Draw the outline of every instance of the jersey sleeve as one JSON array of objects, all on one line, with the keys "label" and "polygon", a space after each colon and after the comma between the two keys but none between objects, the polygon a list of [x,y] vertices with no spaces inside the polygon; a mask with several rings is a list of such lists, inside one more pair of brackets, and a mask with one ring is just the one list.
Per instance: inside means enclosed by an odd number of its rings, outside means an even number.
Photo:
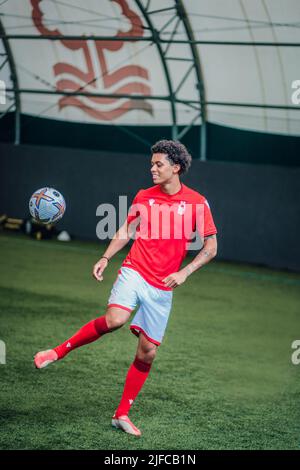
[{"label": "jersey sleeve", "polygon": [[127,223],[128,225],[133,222],[133,221],[139,217],[140,213],[138,209],[139,197],[139,196],[141,192],[140,190],[136,195],[129,209],[127,217]]},{"label": "jersey sleeve", "polygon": [[205,198],[204,203],[204,237],[206,237],[210,235],[213,235],[217,233],[217,231],[209,205],[207,200]]}]

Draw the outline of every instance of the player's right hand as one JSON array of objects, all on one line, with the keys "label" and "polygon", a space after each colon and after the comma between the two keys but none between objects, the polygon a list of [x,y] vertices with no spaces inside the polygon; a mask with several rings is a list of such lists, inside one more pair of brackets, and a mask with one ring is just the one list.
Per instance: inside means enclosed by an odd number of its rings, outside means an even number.
[{"label": "player's right hand", "polygon": [[107,266],[108,265],[108,261],[106,258],[102,258],[94,265],[92,274],[94,278],[98,281],[102,281],[103,279],[103,275],[102,277],[103,272]]}]

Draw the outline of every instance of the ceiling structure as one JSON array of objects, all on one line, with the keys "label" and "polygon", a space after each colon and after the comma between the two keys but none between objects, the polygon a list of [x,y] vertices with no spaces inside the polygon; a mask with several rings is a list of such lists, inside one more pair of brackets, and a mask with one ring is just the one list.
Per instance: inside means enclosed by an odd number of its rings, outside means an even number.
[{"label": "ceiling structure", "polygon": [[180,139],[195,125],[201,125],[199,141],[201,159],[206,159],[207,122],[243,129],[288,135],[300,135],[300,106],[291,100],[297,91],[297,82],[300,78],[300,0],[172,0],[87,0],[83,3],[79,0],[0,0],[0,78],[6,87],[6,103],[0,103],[1,117],[10,112],[15,112],[15,143],[20,141],[20,113],[59,120],[124,126],[132,125],[138,138],[138,126],[169,125],[172,129],[172,137]]}]

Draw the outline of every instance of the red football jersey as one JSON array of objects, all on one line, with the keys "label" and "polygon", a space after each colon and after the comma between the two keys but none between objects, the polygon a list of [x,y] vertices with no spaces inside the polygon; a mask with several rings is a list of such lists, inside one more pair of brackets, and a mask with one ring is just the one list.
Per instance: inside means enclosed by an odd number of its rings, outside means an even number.
[{"label": "red football jersey", "polygon": [[218,233],[217,232],[208,203],[204,196],[182,184],[181,189],[173,195],[168,195],[161,190],[159,185],[138,192],[129,210],[127,219],[128,225],[137,219],[138,223],[135,240],[122,266],[134,269],[150,284],[161,289],[168,290],[173,290],[165,286],[162,280],[169,275],[178,271],[186,255],[190,243],[197,231],[202,239],[206,236]]}]

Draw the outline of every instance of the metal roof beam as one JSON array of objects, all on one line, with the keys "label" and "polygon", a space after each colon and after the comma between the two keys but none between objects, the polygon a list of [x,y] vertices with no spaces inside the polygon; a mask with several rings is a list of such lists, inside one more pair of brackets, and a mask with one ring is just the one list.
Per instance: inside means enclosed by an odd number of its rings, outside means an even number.
[{"label": "metal roof beam", "polygon": [[178,61],[193,62],[193,59],[189,58],[185,58],[175,57],[167,56],[166,59],[169,60]]},{"label": "metal roof beam", "polygon": [[0,66],[0,70],[2,70],[2,69],[6,64],[8,61],[8,57],[6,57],[2,64]]},{"label": "metal roof beam", "polygon": [[165,50],[164,51],[164,52],[165,58],[172,44],[172,40],[174,37],[177,31],[178,27],[180,23],[180,18],[178,17],[177,21],[173,30],[169,39],[170,39],[170,41],[167,46]]},{"label": "metal roof beam", "polygon": [[194,63],[192,63],[190,67],[188,69],[180,82],[177,87],[175,91],[175,94],[177,94],[187,79],[194,67]]},{"label": "metal roof beam", "polygon": [[[300,111],[300,107],[298,106],[275,105],[271,104],[248,103],[242,102],[220,102],[206,101],[205,104],[207,106],[214,106],[235,107],[258,108],[276,109],[283,110],[296,110]],[[180,99],[176,101],[189,106],[193,104],[197,104],[197,101],[191,100],[180,100]]]},{"label": "metal roof beam", "polygon": [[200,149],[199,156],[202,161],[206,161],[207,157],[207,120],[206,97],[206,93],[204,80],[200,58],[198,49],[193,41],[195,40],[194,33],[182,0],[175,0],[176,2],[178,13],[182,20],[184,24],[186,32],[189,42],[192,54],[196,77],[197,82],[196,84],[198,92],[199,100],[200,107],[201,117],[200,144]]},{"label": "metal roof beam", "polygon": [[[21,105],[19,89],[19,85],[17,73],[15,64],[13,56],[7,36],[3,24],[0,18],[0,36],[2,39],[6,55],[9,65],[11,77],[11,80],[13,84],[14,98],[14,103],[7,109],[11,109],[14,104],[15,107],[15,143],[17,146],[20,142],[21,122]],[[8,112],[6,110],[5,114]]]},{"label": "metal roof beam", "polygon": [[135,1],[143,16],[152,34],[152,40],[155,44],[160,57],[166,80],[168,89],[169,96],[168,99],[170,103],[172,120],[172,137],[174,140],[177,136],[177,119],[175,99],[174,91],[168,64],[166,60],[165,54],[163,50],[159,33],[155,28],[153,23],[152,18],[150,18],[149,13],[145,8],[140,0],[135,0]]},{"label": "metal roof beam", "polygon": [[[74,92],[74,91],[66,92],[68,91],[32,89],[19,89],[9,88],[5,91],[20,94],[39,94],[69,96],[85,96],[90,97],[113,98],[120,98],[138,100],[146,100],[169,101],[170,97],[167,95],[145,95],[123,94],[119,94],[93,93],[81,91]],[[236,107],[259,108],[290,110],[296,110],[300,111],[300,107],[294,106],[288,106],[276,104],[262,104],[256,103],[234,102],[221,102],[205,101],[204,104],[214,106]],[[196,110],[200,110],[199,107],[200,101],[179,99],[175,97],[174,102],[186,105]]]},{"label": "metal roof beam", "polygon": [[[155,36],[127,37],[125,36],[120,39],[119,37],[115,36],[82,35],[39,35],[28,35],[6,34],[1,33],[0,36],[1,39],[16,40],[51,40],[55,41],[66,40],[74,41],[83,40],[110,41],[138,42],[152,42],[156,40]],[[171,39],[167,38],[165,39],[160,37],[160,43],[207,45],[230,46],[267,47],[300,47],[300,42],[264,42],[242,41],[209,41],[199,40]]]},{"label": "metal roof beam", "polygon": [[201,110],[193,119],[190,124],[185,127],[178,135],[178,140],[179,140],[186,135],[187,132],[191,129],[198,118],[201,118]]},{"label": "metal roof beam", "polygon": [[177,7],[173,6],[172,7],[168,7],[156,10],[148,11],[147,10],[147,15],[149,15],[163,12],[167,11],[171,11],[175,9]]},{"label": "metal roof beam", "polygon": [[7,108],[4,112],[0,114],[0,119],[2,119],[6,114],[10,112],[15,105],[15,103],[13,103],[8,107],[10,108]]},{"label": "metal roof beam", "polygon": [[139,95],[129,94],[107,93],[100,93],[94,92],[96,93],[81,91],[69,91],[71,92],[65,91],[56,90],[36,89],[30,89],[26,88],[20,89],[14,89],[10,88],[5,91],[10,92],[14,92],[20,94],[42,94],[51,95],[74,96],[86,96],[90,97],[113,98],[127,98],[138,100],[158,100],[169,101],[171,97],[167,96],[161,95]]}]

